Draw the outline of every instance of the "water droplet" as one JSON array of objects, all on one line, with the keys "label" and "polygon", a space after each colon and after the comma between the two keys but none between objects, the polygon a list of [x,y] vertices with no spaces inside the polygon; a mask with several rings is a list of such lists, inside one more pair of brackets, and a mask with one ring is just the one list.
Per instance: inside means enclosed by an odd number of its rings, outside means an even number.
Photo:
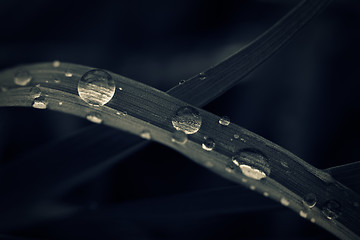
[{"label": "water droplet", "polygon": [[206,78],[205,73],[202,72],[198,75],[200,75],[199,79],[202,80],[206,80],[207,76]]},{"label": "water droplet", "polygon": [[118,89],[121,91],[124,89],[120,87]]},{"label": "water droplet", "polygon": [[231,168],[227,167],[225,167],[225,171],[229,173],[233,173],[233,170]]},{"label": "water droplet", "polygon": [[62,103],[64,102],[60,101],[58,103],[60,106],[64,104]]},{"label": "water droplet", "polygon": [[199,112],[194,108],[186,106],[187,107],[182,107],[177,110],[174,117],[172,119],[172,124],[175,129],[179,131],[182,131],[187,134],[193,134],[199,131],[200,127],[201,127],[202,119]]},{"label": "water droplet", "polygon": [[46,109],[47,107],[47,102],[46,102],[44,97],[40,96],[40,97],[34,99],[32,106],[33,107],[39,109]]},{"label": "water droplet", "polygon": [[185,83],[187,81],[185,80],[181,80],[179,83],[179,85],[181,85]]},{"label": "water droplet", "polygon": [[145,130],[141,132],[140,135],[143,139],[150,140],[151,139],[151,135],[149,131]]},{"label": "water droplet", "polygon": [[315,221],[315,218],[311,218],[310,222],[311,221],[313,223],[315,223],[316,219]]},{"label": "water droplet", "polygon": [[172,135],[171,141],[179,144],[185,144],[187,142],[188,138],[186,134],[184,132],[180,131],[175,131]]},{"label": "water droplet", "polygon": [[102,121],[102,117],[101,114],[95,112],[91,112],[93,113],[88,113],[90,114],[86,115],[86,119],[94,123],[101,124],[103,120]]},{"label": "water droplet", "polygon": [[127,112],[125,111],[117,111],[116,114],[120,116],[126,116],[127,114]]},{"label": "water droplet", "polygon": [[96,70],[91,70],[84,74],[81,78],[78,84],[78,93],[82,100],[93,106],[101,106],[109,102],[112,98],[115,92],[115,83],[110,74],[104,71],[99,69],[94,69]]},{"label": "water droplet", "polygon": [[30,90],[30,96],[33,98],[37,98],[41,96],[41,92],[40,88],[36,87],[32,87]]},{"label": "water droplet", "polygon": [[219,124],[224,126],[228,126],[230,123],[230,118],[226,116],[224,116],[219,119]]},{"label": "water droplet", "polygon": [[239,166],[243,174],[248,177],[253,179],[258,180],[265,178],[270,174],[270,168],[266,157],[262,154],[260,152],[248,149],[246,149],[241,151],[234,156],[232,157],[232,161],[235,165]]},{"label": "water droplet", "polygon": [[299,214],[301,217],[306,218],[307,217],[307,213],[301,210],[300,210]]},{"label": "water droplet", "polygon": [[269,194],[268,192],[264,192],[263,194],[266,198],[267,196],[268,198]]},{"label": "water droplet", "polygon": [[65,76],[68,77],[72,77],[73,75],[73,74],[70,70],[66,70],[65,72]]},{"label": "water droplet", "polygon": [[245,178],[240,179],[243,180],[241,181],[245,183],[249,181]]},{"label": "water droplet", "polygon": [[322,212],[329,220],[334,219],[335,219],[339,216],[340,212],[340,204],[334,200],[331,200],[326,202],[322,210]]},{"label": "water droplet", "polygon": [[316,205],[317,201],[316,195],[314,193],[310,193],[306,195],[305,196],[303,200],[303,202],[307,207],[312,208]]},{"label": "water droplet", "polygon": [[62,81],[61,80],[57,79],[54,79],[54,83],[58,84]]},{"label": "water droplet", "polygon": [[30,82],[32,78],[29,72],[25,70],[20,70],[16,72],[14,79],[15,84],[19,85],[20,86],[25,86]]},{"label": "water droplet", "polygon": [[280,203],[285,206],[289,206],[290,202],[285,198],[283,196],[280,200]]},{"label": "water droplet", "polygon": [[60,66],[60,61],[56,60],[53,62],[53,67],[57,68],[58,67]]},{"label": "water droplet", "polygon": [[250,189],[254,191],[256,188],[254,185],[250,185]]},{"label": "water droplet", "polygon": [[207,151],[212,151],[214,149],[215,145],[215,141],[211,138],[206,138],[202,144],[202,148]]},{"label": "water droplet", "polygon": [[234,138],[237,139],[239,138],[239,134],[234,134]]}]

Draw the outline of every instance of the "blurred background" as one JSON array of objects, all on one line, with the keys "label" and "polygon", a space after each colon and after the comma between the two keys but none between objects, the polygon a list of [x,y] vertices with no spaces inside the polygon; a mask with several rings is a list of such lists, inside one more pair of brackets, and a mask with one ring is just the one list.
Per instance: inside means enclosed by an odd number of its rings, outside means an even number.
[{"label": "blurred background", "polygon": [[[97,2],[55,1],[14,1],[0,2],[0,70],[24,64],[57,60],[106,69],[165,91],[179,82],[203,71],[240,49],[267,29],[299,2],[292,0],[251,0],[233,1],[229,0],[137,1],[105,1]],[[165,218],[149,216],[142,213],[166,204],[170,196],[175,207],[184,204],[182,196],[212,189],[226,189],[236,185],[201,167],[177,153],[153,142],[143,150],[129,156],[85,183],[52,200],[69,207],[65,209],[53,205],[39,204],[36,209],[12,211],[13,219],[28,218],[28,223],[0,233],[0,238],[9,239],[14,236],[24,239],[259,239],[335,239],[332,235],[282,206],[246,189],[237,189],[236,196],[245,196],[264,208],[241,210],[212,214],[211,210],[217,199],[210,194],[203,203],[205,215],[170,214]],[[229,116],[232,121],[282,146],[318,168],[327,168],[359,160],[360,131],[359,78],[360,3],[355,0],[334,0],[329,7],[308,24],[294,39],[244,81],[203,108],[215,114]],[[83,129],[91,127],[92,123],[79,118],[56,112],[25,108],[0,108],[0,161],[2,168],[33,152],[45,150],[50,145],[71,139]],[[86,153],[79,159],[76,146],[67,145],[65,151],[75,164],[86,160]],[[32,217],[43,212],[54,212],[55,217],[45,217],[40,221],[32,222]],[[75,217],[71,214],[56,214],[70,209],[82,209]],[[0,230],[3,222],[11,219],[0,218]],[[122,132],[103,128],[122,136]],[[27,179],[19,175],[19,181]]]}]

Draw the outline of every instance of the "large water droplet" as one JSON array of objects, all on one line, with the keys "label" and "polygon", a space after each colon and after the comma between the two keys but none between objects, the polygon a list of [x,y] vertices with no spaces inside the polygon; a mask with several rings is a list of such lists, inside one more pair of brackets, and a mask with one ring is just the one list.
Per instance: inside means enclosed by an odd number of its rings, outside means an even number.
[{"label": "large water droplet", "polygon": [[20,70],[15,73],[14,80],[15,84],[19,85],[20,86],[25,86],[30,82],[32,78],[29,72],[25,70]]},{"label": "large water droplet", "polygon": [[39,109],[46,109],[47,107],[47,102],[46,102],[44,97],[40,96],[40,97],[34,99],[32,106],[33,107]]},{"label": "large water droplet", "polygon": [[201,127],[202,119],[199,112],[194,108],[186,106],[187,107],[182,107],[177,110],[174,117],[172,119],[172,124],[175,129],[179,131],[182,131],[187,134],[193,134],[199,131],[200,127]]},{"label": "large water droplet", "polygon": [[91,105],[96,106],[101,106],[109,102],[112,98],[115,92],[115,83],[110,74],[104,71],[99,69],[95,69],[87,72],[81,78],[78,84],[78,92],[80,97],[86,102]]},{"label": "large water droplet", "polygon": [[248,149],[246,149],[239,152],[234,156],[232,157],[232,161],[235,165],[239,167],[244,175],[253,179],[258,180],[265,178],[270,174],[270,167],[266,157],[264,155],[257,151]]},{"label": "large water droplet", "polygon": [[202,148],[207,151],[212,151],[215,147],[215,141],[211,138],[206,138],[202,144]]},{"label": "large water droplet", "polygon": [[322,212],[329,220],[337,218],[341,212],[340,211],[340,204],[334,200],[331,200],[326,202],[322,210]]},{"label": "large water droplet", "polygon": [[306,195],[305,196],[303,200],[303,202],[307,207],[312,208],[316,205],[317,201],[316,195],[314,193],[310,193]]},{"label": "large water droplet", "polygon": [[40,88],[36,87],[32,87],[30,90],[30,97],[35,98],[37,98],[41,96],[41,92]]},{"label": "large water droplet", "polygon": [[226,116],[224,116],[219,119],[219,124],[224,126],[228,126],[230,123],[230,118]]},{"label": "large water droplet", "polygon": [[86,119],[94,123],[95,123],[99,124],[103,122],[101,114],[94,112],[92,112],[86,115]]},{"label": "large water droplet", "polygon": [[171,141],[179,144],[185,144],[187,142],[188,138],[186,134],[182,131],[175,131],[172,135]]},{"label": "large water droplet", "polygon": [[141,132],[140,135],[143,139],[151,140],[149,139],[151,139],[151,135],[149,131],[147,130],[145,130]]}]

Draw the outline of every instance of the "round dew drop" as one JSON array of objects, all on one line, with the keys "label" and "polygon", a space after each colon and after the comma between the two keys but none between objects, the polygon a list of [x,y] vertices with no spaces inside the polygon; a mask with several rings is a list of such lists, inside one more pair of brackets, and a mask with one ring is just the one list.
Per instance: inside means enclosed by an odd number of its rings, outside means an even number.
[{"label": "round dew drop", "polygon": [[316,195],[314,193],[310,193],[308,194],[304,197],[303,202],[307,207],[312,208],[316,205],[317,201]]},{"label": "round dew drop", "polygon": [[202,148],[207,151],[212,151],[215,147],[215,141],[211,138],[206,138],[202,144]]},{"label": "round dew drop", "polygon": [[17,71],[14,77],[14,83],[17,85],[21,86],[25,86],[31,81],[32,77],[28,71],[24,70],[20,70],[18,71]]},{"label": "round dew drop", "polygon": [[53,62],[53,67],[57,68],[58,67],[60,66],[60,61],[56,60]]},{"label": "round dew drop", "polygon": [[255,150],[248,149],[244,149],[244,150],[239,151],[236,155],[231,158],[232,162],[238,167],[239,167],[243,174],[248,177],[256,180],[260,180],[267,177],[270,173],[270,167],[267,159],[264,155],[259,152]]},{"label": "round dew drop", "polygon": [[78,83],[78,93],[81,99],[86,102],[90,105],[95,106],[102,106],[107,103],[113,98],[115,91],[115,83],[110,74],[104,71],[99,69],[95,69],[87,72],[83,75]]},{"label": "round dew drop", "polygon": [[289,206],[290,204],[290,203],[287,199],[283,197],[283,198],[280,199],[280,203],[284,206]]},{"label": "round dew drop", "polygon": [[228,126],[230,123],[230,118],[226,116],[223,116],[223,117],[219,119],[219,124],[224,126]]},{"label": "round dew drop", "polygon": [[35,98],[37,98],[41,96],[41,92],[40,88],[36,87],[32,87],[30,90],[30,97]]},{"label": "round dew drop", "polygon": [[187,107],[182,107],[178,109],[172,119],[172,124],[175,129],[179,131],[183,131],[186,134],[193,134],[199,131],[200,128],[202,123],[202,119],[199,112],[194,108],[186,106]]},{"label": "round dew drop", "polygon": [[172,135],[171,141],[175,143],[181,144],[185,144],[187,142],[188,138],[186,134],[182,131],[175,131]]},{"label": "round dew drop", "polygon": [[68,69],[65,73],[65,76],[68,77],[72,77],[73,75],[73,73],[69,70]]}]

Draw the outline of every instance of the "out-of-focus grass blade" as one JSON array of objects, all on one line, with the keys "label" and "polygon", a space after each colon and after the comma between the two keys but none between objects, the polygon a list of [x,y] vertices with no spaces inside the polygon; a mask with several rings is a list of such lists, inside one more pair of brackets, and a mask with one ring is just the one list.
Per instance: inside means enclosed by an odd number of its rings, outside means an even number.
[{"label": "out-of-focus grass blade", "polygon": [[[15,215],[9,216],[0,215],[0,220],[4,223],[0,225],[0,231],[8,231],[15,227],[28,227],[50,221],[63,221],[74,225],[88,221],[92,222],[97,225],[104,225],[108,224],[112,225],[113,222],[126,222],[127,219],[136,219],[136,221],[143,221],[147,222],[158,221],[182,221],[198,219],[227,214],[236,214],[277,209],[282,209],[281,205],[273,201],[269,201],[265,198],[259,195],[244,189],[240,186],[227,187],[203,190],[195,192],[174,195],[127,202],[102,208],[101,205],[96,209],[90,209],[85,206],[77,206],[78,209],[71,214],[62,216],[60,215],[46,215],[42,212],[36,213],[30,218],[23,217]],[[126,228],[126,224],[124,225],[119,224],[118,228]]]}]

